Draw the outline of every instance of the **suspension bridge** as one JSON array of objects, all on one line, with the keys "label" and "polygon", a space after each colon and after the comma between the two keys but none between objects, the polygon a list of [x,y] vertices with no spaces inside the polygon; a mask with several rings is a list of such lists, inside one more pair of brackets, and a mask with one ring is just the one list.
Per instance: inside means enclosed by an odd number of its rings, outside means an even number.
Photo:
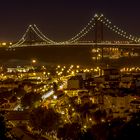
[{"label": "suspension bridge", "polygon": [[[23,35],[20,40],[13,44],[8,47],[10,48],[26,47],[33,46],[92,46],[96,47],[103,46],[110,46],[108,47],[115,46],[119,46],[136,47],[140,47],[140,38],[132,35],[121,29],[117,26],[115,25],[107,18],[102,14],[95,14],[94,17],[92,17],[85,27],[78,33],[74,36],[68,40],[61,42],[57,42],[45,36],[41,31],[35,24],[33,25],[29,25],[26,31]],[[108,28],[108,29],[116,34],[122,38],[123,38],[127,41],[103,41],[103,29],[104,27]],[[93,31],[94,31],[94,36],[93,40],[89,41],[81,41],[89,32]]]}]

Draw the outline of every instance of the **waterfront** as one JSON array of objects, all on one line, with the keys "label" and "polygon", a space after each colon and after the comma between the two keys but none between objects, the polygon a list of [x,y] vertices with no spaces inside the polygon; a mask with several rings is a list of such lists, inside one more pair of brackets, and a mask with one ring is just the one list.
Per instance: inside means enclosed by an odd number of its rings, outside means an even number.
[{"label": "waterfront", "polygon": [[42,64],[46,65],[69,64],[74,64],[92,67],[96,66],[100,66],[103,65],[104,67],[108,65],[111,67],[127,67],[140,66],[140,61],[139,63],[140,55],[140,51],[139,49],[135,49],[125,48],[124,49],[115,47],[104,48],[103,51],[103,59],[102,56],[102,49],[98,48],[94,48],[91,46],[79,47],[81,46],[53,46],[47,47],[49,46],[42,46],[34,47],[28,46],[30,47],[21,48],[17,48],[10,50],[5,49],[7,48],[1,48],[0,51],[0,63],[1,65],[12,66],[22,65],[22,66],[30,64],[32,59],[36,59],[38,61],[38,65]]},{"label": "waterfront", "polygon": [[37,1],[25,0],[13,0],[15,1],[1,2],[0,15],[1,15],[0,30],[0,140],[130,140],[140,140],[140,67],[140,33],[139,29],[140,21],[140,7],[139,9],[140,2],[126,0],[120,1],[100,1],[83,0],[77,1],[73,0],[67,1],[47,1],[41,0]]}]

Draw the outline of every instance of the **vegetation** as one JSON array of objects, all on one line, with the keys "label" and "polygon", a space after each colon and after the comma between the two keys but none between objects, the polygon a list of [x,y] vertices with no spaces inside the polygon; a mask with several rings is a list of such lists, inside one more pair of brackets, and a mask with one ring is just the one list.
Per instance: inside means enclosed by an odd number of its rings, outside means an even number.
[{"label": "vegetation", "polygon": [[40,107],[37,108],[32,110],[30,117],[30,122],[31,126],[35,129],[33,130],[39,130],[41,132],[50,132],[54,130],[57,130],[61,123],[61,118],[60,114],[56,113],[53,109],[48,109]]},{"label": "vegetation", "polygon": [[5,118],[4,120],[4,115],[5,113],[4,112],[0,112],[0,140],[20,140],[18,138],[13,135],[10,131],[11,129],[7,127],[6,122]]},{"label": "vegetation", "polygon": [[36,102],[37,101],[41,100],[41,95],[40,94],[36,94],[32,92],[28,93],[26,93],[21,99],[21,106],[26,109],[26,108],[30,108],[29,107],[31,108],[34,107],[34,106]]}]

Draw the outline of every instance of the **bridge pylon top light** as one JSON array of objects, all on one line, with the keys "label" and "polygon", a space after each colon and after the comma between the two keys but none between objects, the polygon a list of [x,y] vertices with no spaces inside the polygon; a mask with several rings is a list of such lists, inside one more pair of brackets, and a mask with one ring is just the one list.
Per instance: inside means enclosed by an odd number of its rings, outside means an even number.
[{"label": "bridge pylon top light", "polygon": [[98,16],[97,12],[94,16],[96,19]]},{"label": "bridge pylon top light", "polygon": [[103,17],[105,15],[102,14],[99,16]]}]

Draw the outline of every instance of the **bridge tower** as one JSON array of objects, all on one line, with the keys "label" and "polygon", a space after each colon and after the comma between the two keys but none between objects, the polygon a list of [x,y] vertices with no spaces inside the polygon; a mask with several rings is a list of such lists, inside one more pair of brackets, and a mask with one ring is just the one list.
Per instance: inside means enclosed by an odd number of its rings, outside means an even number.
[{"label": "bridge tower", "polygon": [[31,24],[29,27],[28,33],[27,31],[26,36],[26,43],[31,44],[35,43],[36,42],[41,42],[42,41],[40,37],[37,35],[37,30],[36,32]]},{"label": "bridge tower", "polygon": [[103,41],[103,23],[97,19],[99,18],[98,15],[95,15],[95,43],[99,43],[99,42]]},{"label": "bridge tower", "polygon": [[38,42],[38,37],[30,27],[30,31],[29,29],[27,36],[26,34],[26,40],[28,43],[32,43],[36,41],[37,40]]},{"label": "bridge tower", "polygon": [[[102,65],[104,65],[103,62],[104,55],[103,48],[102,46],[98,46],[97,42],[98,43],[99,43],[103,41],[103,23],[98,19],[100,18],[96,13],[94,17],[95,17],[95,45],[96,43],[95,47],[97,48],[100,47],[101,49],[101,60],[99,66],[100,64],[100,66],[102,70],[104,66]],[[102,76],[102,71],[101,74]]]}]

